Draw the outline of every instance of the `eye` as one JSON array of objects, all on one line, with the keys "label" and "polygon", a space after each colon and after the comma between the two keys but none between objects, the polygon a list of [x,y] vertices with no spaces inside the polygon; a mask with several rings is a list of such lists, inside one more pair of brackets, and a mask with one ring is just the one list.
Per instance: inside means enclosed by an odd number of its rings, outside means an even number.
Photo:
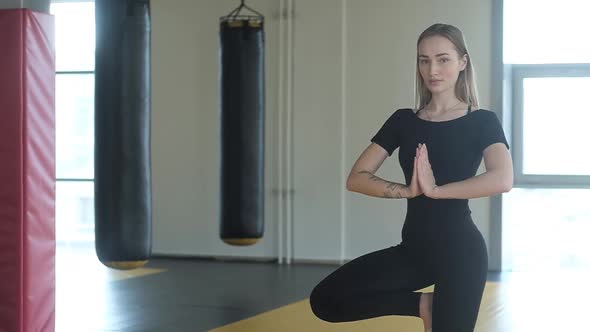
[{"label": "eye", "polygon": [[428,63],[428,60],[426,59],[420,59],[419,62],[420,64],[424,64]]},{"label": "eye", "polygon": [[441,58],[440,61],[441,63],[445,63],[449,61],[449,59],[447,58]]}]

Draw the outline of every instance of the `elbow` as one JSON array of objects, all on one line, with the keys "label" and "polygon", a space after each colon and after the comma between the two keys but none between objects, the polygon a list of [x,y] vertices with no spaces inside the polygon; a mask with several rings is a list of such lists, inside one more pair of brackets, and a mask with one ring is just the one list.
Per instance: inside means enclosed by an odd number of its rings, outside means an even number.
[{"label": "elbow", "polygon": [[510,175],[506,181],[504,181],[503,192],[504,193],[510,192],[513,187],[513,179],[512,174],[511,177]]},{"label": "elbow", "polygon": [[505,170],[507,171],[501,170],[494,170],[490,171],[493,175],[493,180],[490,180],[495,184],[494,186],[498,192],[498,194],[505,193],[509,192],[513,186],[513,175],[511,171]]},{"label": "elbow", "polygon": [[347,178],[346,185],[346,190],[349,191],[354,191],[353,187],[354,187],[353,179],[352,176],[350,176]]},{"label": "elbow", "polygon": [[357,185],[358,179],[356,175],[352,173],[348,176],[346,183],[346,190],[353,192],[356,192],[357,190]]}]

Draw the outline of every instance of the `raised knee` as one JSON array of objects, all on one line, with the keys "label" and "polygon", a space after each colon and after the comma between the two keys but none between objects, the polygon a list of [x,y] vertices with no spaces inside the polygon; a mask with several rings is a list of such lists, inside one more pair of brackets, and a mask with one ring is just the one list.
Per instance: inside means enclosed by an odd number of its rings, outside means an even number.
[{"label": "raised knee", "polygon": [[330,304],[329,298],[325,296],[319,291],[316,286],[310,295],[309,300],[311,309],[315,316],[320,319],[324,321],[331,322],[339,322],[334,316],[334,312],[333,308]]}]

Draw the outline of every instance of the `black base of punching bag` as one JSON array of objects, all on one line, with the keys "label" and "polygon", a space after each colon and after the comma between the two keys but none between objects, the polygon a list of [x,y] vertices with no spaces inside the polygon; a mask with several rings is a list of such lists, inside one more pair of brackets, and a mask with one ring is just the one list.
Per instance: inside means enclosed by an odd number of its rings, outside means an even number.
[{"label": "black base of punching bag", "polygon": [[151,105],[151,81],[150,70],[151,25],[149,0],[96,0],[96,57],[95,80],[95,245],[98,258],[104,265],[118,269],[130,269],[140,267],[146,264],[151,254],[151,217],[151,160],[150,149]]},{"label": "black base of punching bag", "polygon": [[232,16],[220,18],[220,50],[221,144],[220,239],[230,245],[242,246],[255,244],[262,238],[264,229],[264,139],[265,128],[264,39],[263,22],[261,18]]}]

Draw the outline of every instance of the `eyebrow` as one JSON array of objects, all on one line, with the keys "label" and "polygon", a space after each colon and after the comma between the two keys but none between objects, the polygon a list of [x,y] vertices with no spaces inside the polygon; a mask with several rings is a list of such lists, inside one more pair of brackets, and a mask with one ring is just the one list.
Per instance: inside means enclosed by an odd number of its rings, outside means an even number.
[{"label": "eyebrow", "polygon": [[[448,55],[450,54],[446,53],[438,53],[440,54],[436,54],[435,57],[437,57],[445,55],[449,56]],[[419,57],[423,57],[428,58],[428,56],[424,55],[419,55]]]}]

